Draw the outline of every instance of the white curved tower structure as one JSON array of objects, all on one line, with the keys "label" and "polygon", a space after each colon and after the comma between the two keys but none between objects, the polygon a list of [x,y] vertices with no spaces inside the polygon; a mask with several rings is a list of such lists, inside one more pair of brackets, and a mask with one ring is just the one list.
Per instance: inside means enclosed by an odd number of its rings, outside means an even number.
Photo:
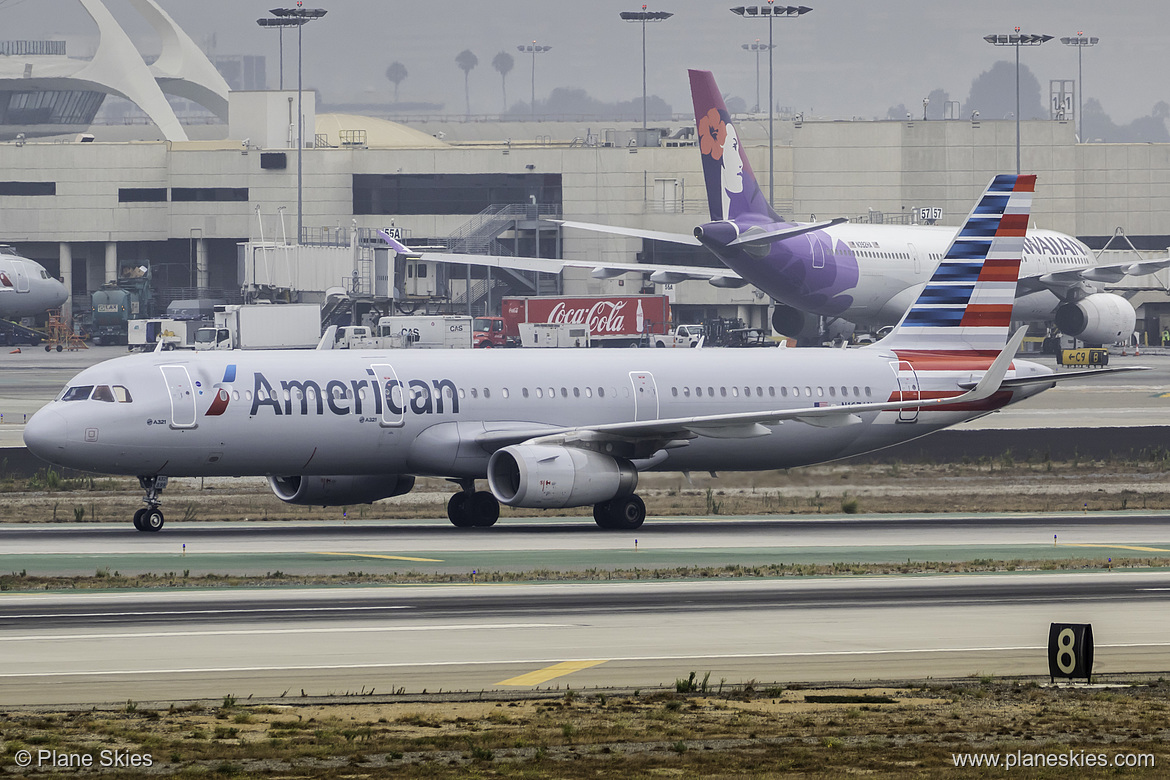
[{"label": "white curved tower structure", "polygon": [[[37,54],[4,57],[0,64],[0,96],[11,109],[18,96],[20,104],[35,103],[42,106],[41,115],[50,116],[54,102],[66,103],[72,99],[67,96],[88,92],[118,95],[136,104],[170,141],[186,141],[187,136],[165,95],[172,94],[196,102],[227,121],[229,86],[194,42],[154,0],[130,0],[131,4],[151,25],[161,40],[161,55],[153,65],[148,66],[139,51],[102,0],[78,0],[98,28],[98,41],[93,58],[87,61]],[[0,134],[8,137],[21,130],[30,136],[55,134],[53,120],[49,119],[24,129],[20,120],[0,130]],[[41,93],[61,93],[56,96]]]}]

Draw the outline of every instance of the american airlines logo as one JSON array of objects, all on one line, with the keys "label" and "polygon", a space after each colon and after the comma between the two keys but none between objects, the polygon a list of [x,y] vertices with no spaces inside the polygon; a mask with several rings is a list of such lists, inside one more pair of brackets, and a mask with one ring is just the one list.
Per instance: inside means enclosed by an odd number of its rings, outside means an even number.
[{"label": "american airlines logo", "polygon": [[459,414],[459,392],[454,382],[448,379],[378,379],[372,370],[366,369],[371,378],[356,380],[330,380],[322,384],[312,380],[283,380],[275,383],[259,372],[254,372],[254,384],[250,414],[257,415],[261,409],[268,409],[275,415],[324,415],[327,411],[336,416],[358,415],[401,415],[408,411],[414,414]]}]

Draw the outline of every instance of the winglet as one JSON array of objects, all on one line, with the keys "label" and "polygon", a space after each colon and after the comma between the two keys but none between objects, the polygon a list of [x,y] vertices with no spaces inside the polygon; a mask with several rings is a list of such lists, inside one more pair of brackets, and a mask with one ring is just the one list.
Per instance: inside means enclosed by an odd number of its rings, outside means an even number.
[{"label": "winglet", "polygon": [[1009,339],[1004,348],[995,359],[974,388],[955,400],[963,402],[971,402],[986,399],[999,390],[1014,357],[1021,346],[1027,331],[1027,326],[1018,329]]}]

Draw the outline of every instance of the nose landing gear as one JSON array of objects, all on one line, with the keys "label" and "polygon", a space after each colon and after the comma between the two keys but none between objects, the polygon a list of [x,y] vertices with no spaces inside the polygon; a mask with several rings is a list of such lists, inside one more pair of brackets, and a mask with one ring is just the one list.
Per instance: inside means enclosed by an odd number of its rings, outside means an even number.
[{"label": "nose landing gear", "polygon": [[143,500],[147,506],[134,512],[133,523],[136,530],[146,532],[156,532],[162,529],[165,522],[164,516],[159,508],[160,502],[159,498],[162,491],[168,485],[169,477],[157,475],[153,476],[139,476],[140,485],[147,492]]}]

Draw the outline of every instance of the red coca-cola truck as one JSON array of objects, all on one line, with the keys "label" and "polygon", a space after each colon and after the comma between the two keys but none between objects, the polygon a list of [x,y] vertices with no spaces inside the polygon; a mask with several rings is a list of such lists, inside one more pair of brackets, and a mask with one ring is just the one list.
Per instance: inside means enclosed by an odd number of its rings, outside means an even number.
[{"label": "red coca-cola truck", "polygon": [[627,346],[652,345],[652,336],[669,333],[671,318],[669,301],[666,295],[632,295],[597,297],[504,297],[502,302],[501,312],[506,336],[519,344],[519,324],[524,323],[562,323],[583,324],[588,327],[590,343],[595,346]]}]

